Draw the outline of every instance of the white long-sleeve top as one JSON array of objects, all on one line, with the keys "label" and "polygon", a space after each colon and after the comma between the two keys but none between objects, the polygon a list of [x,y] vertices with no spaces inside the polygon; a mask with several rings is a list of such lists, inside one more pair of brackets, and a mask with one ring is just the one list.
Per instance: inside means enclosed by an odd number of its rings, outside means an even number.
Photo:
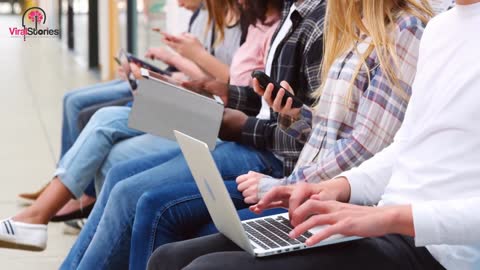
[{"label": "white long-sleeve top", "polygon": [[451,10],[436,17],[428,24],[421,41],[417,74],[412,89],[413,94],[403,124],[391,145],[359,167],[341,174],[348,178],[351,186],[351,203],[369,205],[379,203],[379,205],[412,205],[415,234],[415,242],[417,246],[426,246],[435,259],[448,269],[480,269],[480,3],[463,6],[459,5]]}]

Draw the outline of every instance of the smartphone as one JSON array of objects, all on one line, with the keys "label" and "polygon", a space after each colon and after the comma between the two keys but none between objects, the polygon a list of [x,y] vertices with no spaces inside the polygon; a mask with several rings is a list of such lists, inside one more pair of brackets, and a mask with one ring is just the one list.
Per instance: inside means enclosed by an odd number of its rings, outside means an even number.
[{"label": "smartphone", "polygon": [[125,73],[125,74],[130,85],[131,91],[133,92],[137,89],[138,85],[136,79],[131,70],[129,62],[127,53],[122,49],[120,49],[117,57],[114,57],[114,59],[122,68]]},{"label": "smartphone", "polygon": [[158,73],[164,75],[171,76],[171,72],[166,71],[154,66],[154,65],[148,63],[130,54],[127,54],[129,61],[139,66],[139,67],[147,69],[156,73]]},{"label": "smartphone", "polygon": [[120,59],[118,57],[114,57],[115,62],[119,65],[121,66],[122,65]]},{"label": "smartphone", "polygon": [[292,107],[295,108],[299,108],[303,106],[303,102],[292,94],[287,90],[283,88],[280,84],[274,81],[267,75],[263,72],[258,70],[252,72],[252,77],[258,80],[258,81],[260,85],[263,89],[266,89],[269,84],[273,84],[274,88],[272,92],[272,99],[275,99],[280,89],[284,89],[285,90],[285,94],[283,97],[281,105],[284,106],[289,98],[293,99]]}]

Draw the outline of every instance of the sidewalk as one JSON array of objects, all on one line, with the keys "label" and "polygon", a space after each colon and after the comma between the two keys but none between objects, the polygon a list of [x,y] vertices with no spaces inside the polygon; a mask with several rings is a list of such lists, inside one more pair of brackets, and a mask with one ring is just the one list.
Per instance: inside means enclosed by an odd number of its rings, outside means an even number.
[{"label": "sidewalk", "polygon": [[[60,135],[62,96],[66,90],[98,82],[97,76],[76,62],[73,55],[64,48],[58,39],[30,39],[25,42],[21,39],[12,39],[2,34],[0,38],[0,100],[4,103],[0,107],[0,122],[2,126],[0,134],[0,178],[4,185],[0,189],[0,219],[13,215],[21,209],[16,199],[16,195],[21,192],[35,191],[50,179],[60,150]],[[0,269],[18,270],[31,269],[45,270],[57,269],[74,241],[75,237],[63,235],[63,224],[50,224],[48,250],[38,253],[0,249]],[[18,18],[11,16],[0,16],[0,23],[1,31],[8,31],[7,26],[18,23]]]}]

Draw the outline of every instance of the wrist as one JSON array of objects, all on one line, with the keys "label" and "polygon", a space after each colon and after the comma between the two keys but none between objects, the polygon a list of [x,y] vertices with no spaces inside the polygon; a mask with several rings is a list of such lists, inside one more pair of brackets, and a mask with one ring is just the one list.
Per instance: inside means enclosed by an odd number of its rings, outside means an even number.
[{"label": "wrist", "polygon": [[398,234],[410,236],[415,238],[415,231],[414,227],[412,209],[410,205],[404,205],[400,206],[396,206],[388,207],[387,212],[388,212],[387,217],[389,224],[387,233],[394,234]]},{"label": "wrist", "polygon": [[350,197],[351,189],[348,179],[345,177],[340,177],[330,180],[330,181],[333,186],[333,190],[335,190],[336,194],[336,201],[347,203],[350,201]]}]

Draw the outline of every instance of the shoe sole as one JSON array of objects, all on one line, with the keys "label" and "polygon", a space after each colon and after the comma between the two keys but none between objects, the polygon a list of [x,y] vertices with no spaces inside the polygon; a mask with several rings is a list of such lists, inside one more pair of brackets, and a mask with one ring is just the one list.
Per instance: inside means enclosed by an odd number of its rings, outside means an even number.
[{"label": "shoe sole", "polygon": [[18,244],[4,241],[0,240],[0,248],[5,248],[12,249],[29,251],[40,252],[45,250],[45,248],[23,244]]}]

